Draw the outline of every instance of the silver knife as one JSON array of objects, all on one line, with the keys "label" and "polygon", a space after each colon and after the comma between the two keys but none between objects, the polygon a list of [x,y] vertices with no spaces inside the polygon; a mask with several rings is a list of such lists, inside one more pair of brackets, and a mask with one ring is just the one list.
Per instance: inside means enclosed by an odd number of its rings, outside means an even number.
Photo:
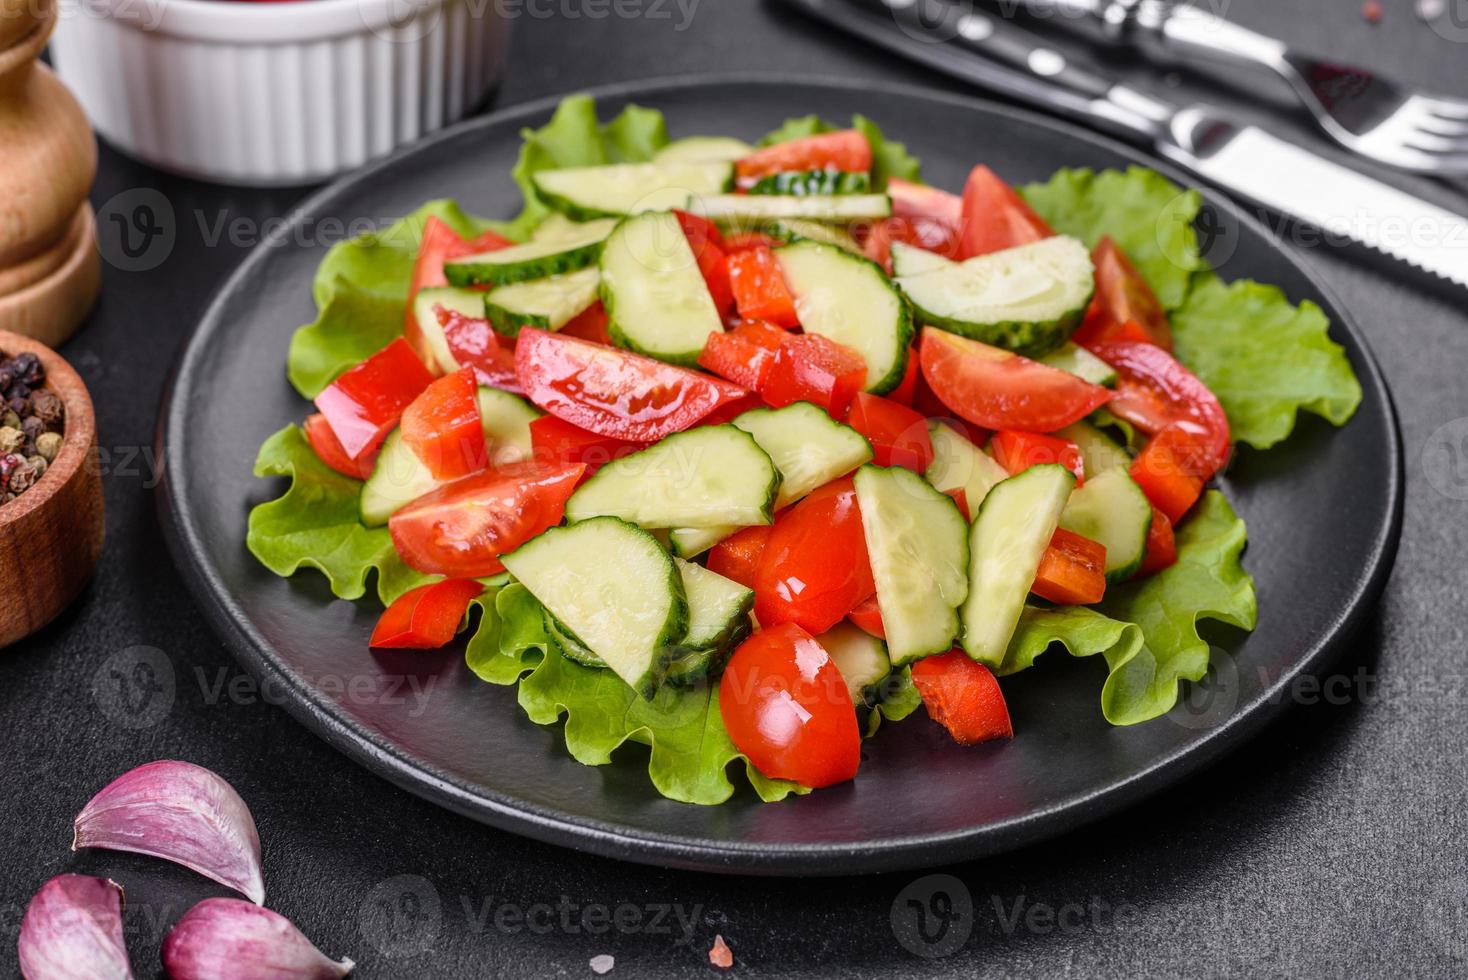
[{"label": "silver knife", "polygon": [[1137,144],[1255,203],[1297,219],[1332,236],[1343,235],[1418,268],[1468,288],[1468,219],[1338,164],[1254,126],[1236,123],[1212,107],[1201,105],[1181,107],[1104,77],[1076,64],[1032,34],[964,4],[930,0],[784,0],[788,5],[901,55],[964,80],[1096,126]]}]

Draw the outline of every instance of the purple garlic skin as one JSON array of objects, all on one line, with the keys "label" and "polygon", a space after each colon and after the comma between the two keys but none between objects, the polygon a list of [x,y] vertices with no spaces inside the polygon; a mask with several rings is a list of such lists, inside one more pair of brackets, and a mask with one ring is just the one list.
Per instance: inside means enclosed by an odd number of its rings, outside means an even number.
[{"label": "purple garlic skin", "polygon": [[21,925],[17,947],[21,974],[27,980],[132,980],[122,923],[123,891],[115,882],[90,876],[65,874],[49,880],[32,898]]},{"label": "purple garlic skin", "polygon": [[316,948],[288,919],[270,910],[233,898],[213,898],[200,902],[181,917],[165,939],[162,949],[162,963],[170,980],[339,980],[350,973],[355,965],[349,958],[335,963]]},{"label": "purple garlic skin", "polygon": [[259,837],[249,809],[235,790],[221,777],[207,769],[182,761],[159,761],[138,767],[116,779],[92,798],[75,819],[73,850],[92,847],[150,855],[178,863],[237,891],[260,905],[265,898]]}]

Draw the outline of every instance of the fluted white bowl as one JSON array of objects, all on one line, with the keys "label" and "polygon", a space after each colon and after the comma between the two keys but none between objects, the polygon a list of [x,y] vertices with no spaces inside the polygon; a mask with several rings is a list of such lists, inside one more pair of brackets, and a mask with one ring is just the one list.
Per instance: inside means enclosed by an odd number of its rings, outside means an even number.
[{"label": "fluted white bowl", "polygon": [[506,23],[495,0],[299,0],[269,4],[236,0],[63,0],[60,21],[52,41],[52,58],[61,77],[77,95],[99,133],[118,148],[155,166],[209,180],[252,186],[315,182],[352,168],[463,117],[492,90],[503,66]]}]

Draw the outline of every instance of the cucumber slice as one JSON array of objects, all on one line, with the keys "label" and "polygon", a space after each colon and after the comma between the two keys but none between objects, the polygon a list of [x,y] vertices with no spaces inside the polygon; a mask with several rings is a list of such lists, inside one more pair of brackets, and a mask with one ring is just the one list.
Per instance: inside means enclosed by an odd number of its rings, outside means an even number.
[{"label": "cucumber slice", "polygon": [[849,232],[837,226],[801,219],[783,219],[772,222],[760,230],[784,243],[791,243],[802,240],[811,240],[835,246],[856,255],[864,255],[861,247]]},{"label": "cucumber slice", "polygon": [[1053,535],[1075,483],[1074,475],[1057,463],[1032,466],[994,486],[985,500],[970,531],[969,593],[961,609],[963,647],[971,658],[993,669],[1001,665],[1032,585],[1042,556]]},{"label": "cucumber slice", "polygon": [[859,194],[812,196],[777,195],[720,194],[690,197],[684,207],[695,213],[738,229],[752,230],[779,219],[804,219],[839,224],[890,217],[891,200],[884,194]]},{"label": "cucumber slice", "polygon": [[534,242],[562,242],[583,237],[588,223],[573,220],[558,212],[553,212],[545,217],[532,232],[530,240]]},{"label": "cucumber slice", "polygon": [[1070,236],[1055,237],[914,274],[898,274],[897,285],[913,304],[920,322],[1034,357],[1045,353],[1061,344],[1080,321],[1095,289],[1093,270],[1086,247]]},{"label": "cucumber slice", "polygon": [[[739,416],[731,424],[749,433],[770,457],[782,477],[775,505],[777,510],[797,501],[818,487],[855,469],[872,458],[872,451],[866,439],[849,426],[836,422],[823,410],[807,402],[798,402],[779,409],[754,409]],[[678,528],[670,533],[670,544],[675,554],[686,559],[697,556],[740,529],[737,524],[709,528]]]},{"label": "cucumber slice", "polygon": [[904,375],[914,328],[910,309],[879,266],[867,259],[831,246],[802,240],[774,251],[795,303],[800,322],[805,332],[820,334],[860,352],[867,366],[866,391],[882,394],[898,386]]},{"label": "cucumber slice", "polygon": [[611,461],[572,494],[565,507],[565,517],[570,523],[610,514],[647,528],[710,527],[729,524],[746,525],[769,524],[780,481],[779,471],[751,435],[729,424],[697,427],[668,437],[645,450]]},{"label": "cucumber slice", "polygon": [[688,627],[689,611],[682,581],[670,555],[648,533],[613,517],[599,517],[566,527],[553,527],[502,558],[506,568],[577,639],[644,698],[652,699]]},{"label": "cucumber slice", "polygon": [[529,459],[535,454],[529,424],[542,416],[542,412],[525,399],[506,391],[481,385],[478,389],[476,398],[488,446],[488,458],[491,465],[502,466]]},{"label": "cucumber slice", "polygon": [[1058,348],[1039,358],[1041,362],[1079,377],[1091,383],[1107,387],[1115,387],[1118,381],[1118,375],[1110,365],[1079,345],[1067,341]]},{"label": "cucumber slice", "polygon": [[499,333],[515,338],[522,326],[530,325],[545,330],[556,331],[597,301],[600,285],[600,274],[596,268],[586,268],[572,273],[503,286],[486,295],[482,301],[484,313]]},{"label": "cucumber slice", "polygon": [[1131,463],[1131,457],[1122,446],[1095,425],[1085,421],[1080,421],[1057,431],[1055,435],[1075,443],[1081,451],[1083,462],[1083,470],[1088,480],[1094,476],[1111,469],[1129,470]]},{"label": "cucumber slice", "polygon": [[732,162],[752,154],[756,149],[744,141],[729,137],[692,136],[673,141],[654,154],[652,162],[660,164],[679,163]]},{"label": "cucumber slice", "polygon": [[548,609],[542,608],[544,625],[547,633],[555,643],[563,656],[583,666],[600,669],[608,668],[607,662],[591,651],[566,627],[557,620]]},{"label": "cucumber slice", "polygon": [[698,565],[674,558],[682,579],[690,610],[690,621],[683,645],[684,651],[669,664],[666,682],[681,687],[691,686],[721,672],[735,648],[752,630],[751,612],[754,600],[753,591]]},{"label": "cucumber slice", "polygon": [[959,629],[958,609],[968,595],[968,525],[954,502],[908,469],[864,465],[856,474],[854,482],[891,664],[899,667],[952,648]]},{"label": "cucumber slice", "polygon": [[901,277],[914,276],[951,268],[957,264],[943,255],[900,242],[892,242],[890,250],[894,276]]},{"label": "cucumber slice", "polygon": [[1105,572],[1108,581],[1122,581],[1135,574],[1145,556],[1147,536],[1152,522],[1152,507],[1142,490],[1125,469],[1114,468],[1088,477],[1084,485],[1074,490],[1060,520],[1060,526],[1104,545],[1106,549]]},{"label": "cucumber slice", "polygon": [[847,621],[843,621],[816,638],[829,655],[840,672],[855,705],[862,706],[874,704],[881,685],[891,673],[892,667],[887,647],[881,640],[866,633]]},{"label": "cucumber slice", "polygon": [[989,455],[947,424],[931,419],[928,426],[934,455],[923,476],[940,492],[948,492],[962,487],[970,514],[975,514],[992,488],[1009,476],[1008,472]]},{"label": "cucumber slice", "polygon": [[457,286],[492,285],[499,286],[540,279],[575,271],[595,264],[604,242],[615,226],[615,221],[608,219],[586,223],[571,232],[492,251],[451,260],[444,265],[444,272],[450,283]]},{"label": "cucumber slice", "polygon": [[440,373],[447,374],[458,370],[460,366],[448,346],[443,327],[436,314],[435,307],[440,307],[468,318],[482,319],[486,317],[484,292],[453,287],[429,287],[418,290],[413,302],[413,313],[421,334],[426,338],[436,368]]},{"label": "cucumber slice", "polygon": [[810,171],[777,173],[760,179],[748,188],[747,194],[755,195],[826,196],[868,194],[871,190],[870,175],[866,172],[853,172],[833,170],[814,170]]},{"label": "cucumber slice", "polygon": [[632,163],[541,171],[530,178],[546,204],[576,220],[617,217],[649,211],[663,211],[683,207],[690,196],[718,195],[732,187],[734,169],[732,162],[723,161]]},{"label": "cucumber slice", "polygon": [[693,366],[711,333],[723,332],[722,320],[702,276],[696,259],[676,217],[670,213],[649,213],[625,219],[611,235],[600,258],[601,292],[611,336],[621,346],[671,362]]}]

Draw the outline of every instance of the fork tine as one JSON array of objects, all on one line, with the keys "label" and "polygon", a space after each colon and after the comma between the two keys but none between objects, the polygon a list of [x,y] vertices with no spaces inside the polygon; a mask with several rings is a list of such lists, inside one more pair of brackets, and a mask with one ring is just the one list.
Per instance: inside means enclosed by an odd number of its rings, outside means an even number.
[{"label": "fork tine", "polygon": [[1423,130],[1404,134],[1403,143],[1409,148],[1438,157],[1451,156],[1461,156],[1468,160],[1468,138],[1456,139],[1445,137]]},{"label": "fork tine", "polygon": [[1418,95],[1412,100],[1418,102],[1431,113],[1444,119],[1468,121],[1468,101]]}]

